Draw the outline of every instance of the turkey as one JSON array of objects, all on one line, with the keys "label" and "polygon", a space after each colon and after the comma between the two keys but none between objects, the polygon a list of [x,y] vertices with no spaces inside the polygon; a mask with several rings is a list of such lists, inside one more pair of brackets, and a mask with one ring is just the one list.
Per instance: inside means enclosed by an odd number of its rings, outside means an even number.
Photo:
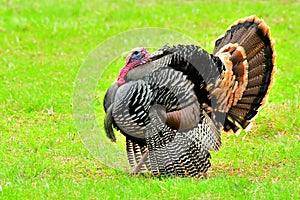
[{"label": "turkey", "polygon": [[223,36],[216,40],[214,50],[211,55],[199,46],[189,45],[165,46],[151,54],[144,48],[134,48],[127,57],[125,66],[121,69],[117,80],[108,89],[104,98],[104,107],[106,114],[104,125],[107,135],[112,141],[116,141],[113,129],[119,130],[126,138],[126,147],[129,164],[133,169],[132,174],[142,173],[147,171],[155,175],[200,176],[206,173],[210,165],[210,151],[218,151],[221,146],[221,131],[229,131],[238,132],[241,128],[246,130],[251,128],[251,122],[255,117],[262,106],[266,103],[269,90],[272,85],[275,71],[275,52],[274,45],[270,37],[269,28],[263,20],[253,15],[235,22],[226,32]]}]

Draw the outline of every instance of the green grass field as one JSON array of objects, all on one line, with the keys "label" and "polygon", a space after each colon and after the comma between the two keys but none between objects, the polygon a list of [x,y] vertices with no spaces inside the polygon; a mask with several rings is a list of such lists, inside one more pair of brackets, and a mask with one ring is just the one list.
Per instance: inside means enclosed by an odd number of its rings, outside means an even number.
[{"label": "green grass field", "polygon": [[[128,1],[113,2],[88,1],[38,1],[2,0],[0,4],[0,168],[0,199],[184,199],[300,199],[300,123],[299,119],[300,57],[300,3],[296,1],[179,1],[139,1],[135,3]],[[243,132],[238,136],[231,134],[223,134],[223,146],[219,152],[212,154],[212,165],[208,179],[177,178],[129,177],[127,172],[107,167],[88,151],[81,141],[74,122],[73,111],[73,95],[76,78],[83,62],[96,47],[107,39],[120,33],[134,28],[159,27],[181,32],[196,40],[203,48],[211,52],[216,38],[223,33],[235,20],[254,14],[264,19],[270,27],[277,53],[277,68],[276,80],[269,97],[269,103],[260,113],[251,131],[247,133]],[[104,113],[101,105],[104,91],[117,76],[118,71],[125,61],[117,60],[110,72],[103,75],[95,95],[99,123],[102,123]]]}]

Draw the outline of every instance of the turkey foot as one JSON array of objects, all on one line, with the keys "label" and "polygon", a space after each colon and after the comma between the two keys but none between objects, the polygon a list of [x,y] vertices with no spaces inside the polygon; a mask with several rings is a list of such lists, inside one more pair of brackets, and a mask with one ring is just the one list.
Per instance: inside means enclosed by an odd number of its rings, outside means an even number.
[{"label": "turkey foot", "polygon": [[149,152],[147,149],[146,151],[143,155],[142,157],[133,170],[130,174],[131,175],[136,175],[139,171],[146,160],[149,153]]}]

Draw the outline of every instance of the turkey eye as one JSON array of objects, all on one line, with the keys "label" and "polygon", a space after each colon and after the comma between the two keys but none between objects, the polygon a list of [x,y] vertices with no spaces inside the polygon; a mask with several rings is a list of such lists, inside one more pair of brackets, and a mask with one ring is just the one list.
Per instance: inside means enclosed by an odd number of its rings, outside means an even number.
[{"label": "turkey eye", "polygon": [[135,51],[132,55],[132,57],[130,58],[138,60],[139,59],[143,56],[142,55],[140,51]]}]

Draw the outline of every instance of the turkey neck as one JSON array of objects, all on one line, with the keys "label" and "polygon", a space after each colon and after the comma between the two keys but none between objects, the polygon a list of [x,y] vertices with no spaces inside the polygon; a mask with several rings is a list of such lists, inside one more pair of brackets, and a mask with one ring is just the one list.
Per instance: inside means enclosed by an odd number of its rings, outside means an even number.
[{"label": "turkey neck", "polygon": [[147,63],[136,67],[132,69],[126,74],[124,78],[126,82],[134,80],[142,79],[144,77],[148,74],[152,72],[154,68],[155,64],[156,63],[150,62],[152,63]]}]

